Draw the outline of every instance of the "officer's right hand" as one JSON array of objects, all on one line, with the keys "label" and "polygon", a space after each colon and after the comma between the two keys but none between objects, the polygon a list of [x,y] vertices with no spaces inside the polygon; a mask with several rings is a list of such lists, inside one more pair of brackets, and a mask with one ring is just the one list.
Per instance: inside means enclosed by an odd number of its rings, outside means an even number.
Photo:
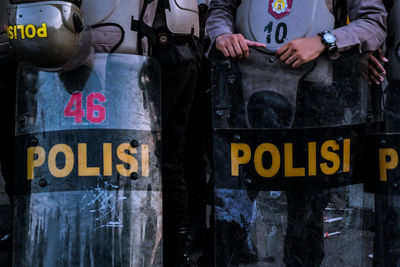
[{"label": "officer's right hand", "polygon": [[374,83],[378,85],[385,80],[386,71],[383,65],[383,64],[388,62],[388,60],[384,55],[381,49],[379,49],[373,53],[369,53],[368,62],[368,67],[367,72],[368,70],[367,78],[369,84]]},{"label": "officer's right hand", "polygon": [[247,40],[240,34],[234,34],[228,33],[220,35],[216,39],[216,48],[222,52],[226,57],[237,58],[241,59],[249,57],[249,47],[265,47],[266,45],[262,43]]}]

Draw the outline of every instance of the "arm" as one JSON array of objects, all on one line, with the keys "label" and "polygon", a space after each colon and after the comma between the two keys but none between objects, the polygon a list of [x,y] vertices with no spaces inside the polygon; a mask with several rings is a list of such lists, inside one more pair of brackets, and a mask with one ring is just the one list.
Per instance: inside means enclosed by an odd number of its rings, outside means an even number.
[{"label": "arm", "polygon": [[211,48],[215,42],[216,48],[222,52],[227,57],[237,58],[249,57],[249,46],[265,47],[265,44],[260,43],[247,40],[240,34],[235,34],[234,23],[237,8],[240,4],[240,0],[212,0],[210,4],[209,15],[206,26],[211,42]]},{"label": "arm", "polygon": [[386,20],[387,14],[384,5],[381,0],[347,0],[347,8],[349,17],[351,22],[347,25],[334,30],[333,32],[337,39],[338,52],[346,51],[358,45],[359,52],[375,51],[379,48],[385,39],[386,35]]},{"label": "arm", "polygon": [[[345,51],[358,46],[360,53],[378,49],[385,39],[386,31],[386,13],[385,8],[381,0],[346,0],[347,8],[351,24],[336,29],[332,31],[336,38],[337,53]],[[318,35],[312,37],[302,38],[294,40],[281,47],[277,52],[277,57],[286,64],[296,68],[317,58],[326,50]]]}]

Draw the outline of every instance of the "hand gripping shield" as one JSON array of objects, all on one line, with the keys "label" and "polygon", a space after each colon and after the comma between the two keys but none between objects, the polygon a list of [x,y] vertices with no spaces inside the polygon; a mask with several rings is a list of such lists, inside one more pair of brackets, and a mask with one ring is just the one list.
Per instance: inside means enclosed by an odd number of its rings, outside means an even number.
[{"label": "hand gripping shield", "polygon": [[79,7],[72,3],[64,1],[36,1],[19,3],[20,1],[13,1],[9,8],[9,21],[7,31],[10,44],[15,54],[19,60],[25,61],[30,63],[37,67],[47,71],[63,71],[73,69],[85,63],[91,54],[92,50],[92,46],[91,35],[88,27],[86,26]]}]

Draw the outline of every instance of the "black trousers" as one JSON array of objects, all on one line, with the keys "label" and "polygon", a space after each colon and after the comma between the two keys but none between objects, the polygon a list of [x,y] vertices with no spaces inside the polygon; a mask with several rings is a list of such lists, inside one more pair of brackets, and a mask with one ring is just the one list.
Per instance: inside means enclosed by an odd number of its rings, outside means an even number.
[{"label": "black trousers", "polygon": [[163,178],[163,217],[165,233],[172,232],[180,228],[186,228],[190,227],[190,223],[188,205],[188,187],[185,181],[184,174],[184,153],[185,137],[188,124],[189,116],[197,81],[198,70],[199,66],[195,54],[191,59],[178,64],[168,65],[161,65],[162,106],[162,130],[163,168],[162,172]]},{"label": "black trousers", "polygon": [[16,89],[16,80],[17,64],[14,60],[8,59],[0,59],[0,87],[1,97],[0,108],[1,114],[0,121],[2,133],[1,146],[0,153],[1,171],[6,183],[6,191],[12,205],[13,203],[14,193],[13,195],[14,187],[13,183],[14,179],[14,161],[15,155],[14,151],[15,117]]}]

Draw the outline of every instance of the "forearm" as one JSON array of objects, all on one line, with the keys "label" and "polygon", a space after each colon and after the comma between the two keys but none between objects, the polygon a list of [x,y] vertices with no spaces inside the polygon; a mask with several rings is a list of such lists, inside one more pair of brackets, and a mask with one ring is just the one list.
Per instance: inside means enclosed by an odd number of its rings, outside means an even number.
[{"label": "forearm", "polygon": [[211,44],[213,44],[218,36],[227,33],[234,33],[235,29],[234,25],[236,10],[240,3],[240,0],[212,0],[210,4],[209,15],[206,26],[207,32],[209,33]]},{"label": "forearm", "polygon": [[386,20],[387,14],[384,6],[381,0],[347,0],[347,6],[348,14],[351,22],[348,25],[332,30],[336,37],[336,43],[338,48],[338,52],[343,52],[357,46],[360,52],[373,51],[379,48],[385,39],[386,33]]}]

